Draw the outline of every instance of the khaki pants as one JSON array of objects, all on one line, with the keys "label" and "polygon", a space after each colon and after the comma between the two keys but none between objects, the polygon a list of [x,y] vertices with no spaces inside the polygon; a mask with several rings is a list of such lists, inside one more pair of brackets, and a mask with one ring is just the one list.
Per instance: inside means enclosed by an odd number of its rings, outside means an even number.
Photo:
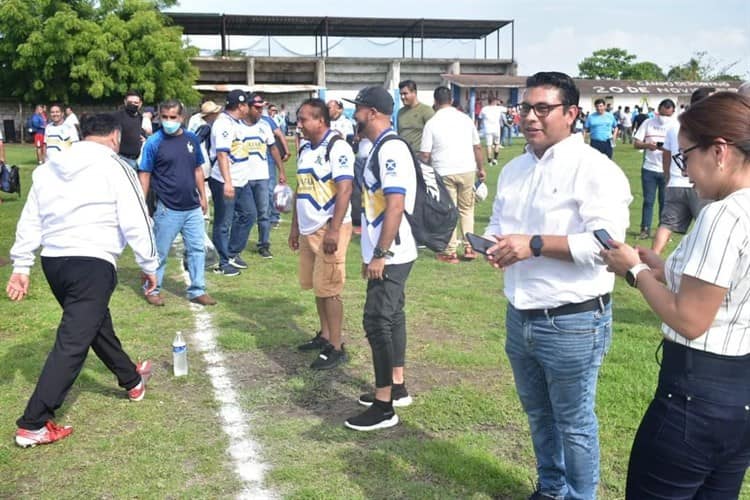
[{"label": "khaki pants", "polygon": [[455,253],[458,245],[459,225],[461,228],[461,235],[467,232],[474,232],[474,208],[475,200],[473,187],[475,182],[475,172],[470,172],[444,176],[442,179],[452,199],[457,206],[460,220],[455,229],[452,238],[445,251],[446,255]]}]

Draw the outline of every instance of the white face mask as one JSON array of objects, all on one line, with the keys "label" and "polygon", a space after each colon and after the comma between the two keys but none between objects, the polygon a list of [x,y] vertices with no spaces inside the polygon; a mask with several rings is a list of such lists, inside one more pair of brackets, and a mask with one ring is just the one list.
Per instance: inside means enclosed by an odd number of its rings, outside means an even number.
[{"label": "white face mask", "polygon": [[659,120],[662,125],[665,125],[673,122],[674,118],[673,116],[667,116],[659,115]]}]

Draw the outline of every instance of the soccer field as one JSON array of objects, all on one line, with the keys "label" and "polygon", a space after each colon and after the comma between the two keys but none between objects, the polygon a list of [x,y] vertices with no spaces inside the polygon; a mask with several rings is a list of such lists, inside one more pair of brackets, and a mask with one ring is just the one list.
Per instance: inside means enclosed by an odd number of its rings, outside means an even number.
[{"label": "soccer field", "polygon": [[[33,267],[30,295],[19,304],[0,297],[0,498],[233,498],[248,490],[227,449],[245,436],[257,442],[265,466],[264,487],[279,497],[300,499],[489,498],[522,499],[532,491],[535,466],[526,420],[515,392],[511,370],[504,352],[504,302],[501,273],[480,260],[451,265],[436,262],[431,251],[422,250],[406,287],[408,334],[406,382],[415,403],[398,411],[402,424],[384,431],[359,433],[344,428],[344,419],[360,411],[356,396],[371,389],[373,380],[370,351],[361,324],[366,282],[360,278],[360,240],[354,236],[348,252],[344,336],[351,361],[340,369],[318,373],[307,368],[315,356],[295,350],[318,329],[313,295],[300,291],[296,276],[297,257],[286,247],[290,217],[286,213],[279,229],[272,230],[272,261],[252,253],[257,232],[253,230],[245,257],[251,267],[234,279],[207,273],[208,291],[220,304],[207,310],[232,387],[246,418],[249,436],[227,435],[222,428],[221,410],[197,343],[194,312],[185,298],[180,259],[172,257],[164,284],[166,308],[149,307],[140,292],[139,273],[129,249],[119,261],[119,284],[111,302],[114,324],[126,351],[134,358],[153,360],[156,369],[143,402],[131,403],[102,363],[92,354],[58,414],[57,422],[75,427],[74,435],[54,445],[21,450],[12,443],[16,420],[23,411],[54,338],[60,312],[38,264]],[[658,366],[654,355],[660,340],[659,322],[639,294],[618,278],[614,294],[614,341],[600,373],[597,402],[601,443],[601,499],[623,499],[629,451],[635,431],[655,388]],[[34,151],[31,147],[8,145],[8,162],[22,165],[23,199],[0,194],[0,256],[7,258],[34,167]],[[641,210],[640,152],[618,143],[614,158],[630,178],[633,197],[628,242],[635,243]],[[184,332],[190,345],[188,377],[174,378],[171,372],[171,342],[177,330]],[[491,208],[491,197],[476,207],[477,232],[484,231]],[[502,150],[502,164],[521,153],[522,140],[515,139],[514,146]],[[489,190],[493,194],[501,166],[487,167]],[[12,266],[0,266],[3,291]],[[288,161],[287,175],[294,180],[294,161]],[[740,497],[750,499],[747,483]]]}]

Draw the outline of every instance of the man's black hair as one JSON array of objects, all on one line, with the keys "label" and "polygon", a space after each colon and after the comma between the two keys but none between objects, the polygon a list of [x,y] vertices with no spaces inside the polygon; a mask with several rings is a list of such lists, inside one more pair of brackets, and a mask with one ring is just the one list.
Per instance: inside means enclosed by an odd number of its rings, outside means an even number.
[{"label": "man's black hair", "polygon": [[600,104],[606,105],[606,101],[604,99],[600,98],[599,98],[594,101],[594,105],[597,106]]},{"label": "man's black hair", "polygon": [[438,86],[434,91],[434,99],[436,104],[440,106],[452,103],[452,95],[451,91],[448,87],[442,86]]},{"label": "man's black hair", "polygon": [[131,89],[127,91],[124,97],[124,99],[127,99],[129,97],[138,97],[141,101],[142,99],[142,98],[141,94],[137,91],[133,89]]},{"label": "man's black hair", "polygon": [[663,100],[659,103],[657,110],[658,109],[664,108],[669,109],[674,109],[675,105],[674,101],[668,98]]},{"label": "man's black hair", "polygon": [[316,118],[322,118],[327,127],[330,127],[330,116],[328,108],[326,103],[322,99],[316,98],[309,98],[303,101],[298,110],[303,106],[310,106],[313,110],[313,116]]},{"label": "man's black hair", "polygon": [[526,88],[548,86],[554,87],[559,89],[562,103],[567,106],[573,105],[578,106],[580,97],[580,93],[571,77],[564,73],[558,72],[539,72],[527,78],[526,83]]},{"label": "man's black hair", "polygon": [[713,87],[701,87],[696,90],[692,93],[690,101],[690,105],[692,105],[716,92],[716,89]]},{"label": "man's black hair", "polygon": [[159,113],[163,110],[175,108],[179,109],[178,110],[178,115],[182,116],[184,109],[183,105],[180,100],[173,99],[169,99],[159,104]]},{"label": "man's black hair", "polygon": [[399,83],[398,87],[400,90],[404,88],[408,88],[411,92],[416,92],[417,88],[417,87],[416,83],[412,80],[404,80]]},{"label": "man's black hair", "polygon": [[90,136],[99,136],[104,137],[116,130],[122,130],[118,119],[112,113],[97,113],[95,114],[85,114],[81,117],[80,122],[81,134],[83,138]]}]

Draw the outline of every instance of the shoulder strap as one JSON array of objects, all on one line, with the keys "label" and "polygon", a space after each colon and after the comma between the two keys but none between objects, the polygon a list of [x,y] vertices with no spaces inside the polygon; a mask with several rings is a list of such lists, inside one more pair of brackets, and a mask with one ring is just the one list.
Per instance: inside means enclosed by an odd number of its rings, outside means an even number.
[{"label": "shoulder strap", "polygon": [[324,158],[326,162],[330,162],[330,154],[334,144],[340,140],[344,140],[343,139],[338,133],[334,132],[328,141]]},{"label": "shoulder strap", "polygon": [[379,152],[381,147],[387,142],[391,140],[399,140],[404,143],[412,154],[412,158],[414,155],[408,143],[403,138],[396,134],[390,134],[382,139],[373,149],[370,155],[372,167],[372,172],[377,182],[380,183],[381,181],[380,177]]}]

